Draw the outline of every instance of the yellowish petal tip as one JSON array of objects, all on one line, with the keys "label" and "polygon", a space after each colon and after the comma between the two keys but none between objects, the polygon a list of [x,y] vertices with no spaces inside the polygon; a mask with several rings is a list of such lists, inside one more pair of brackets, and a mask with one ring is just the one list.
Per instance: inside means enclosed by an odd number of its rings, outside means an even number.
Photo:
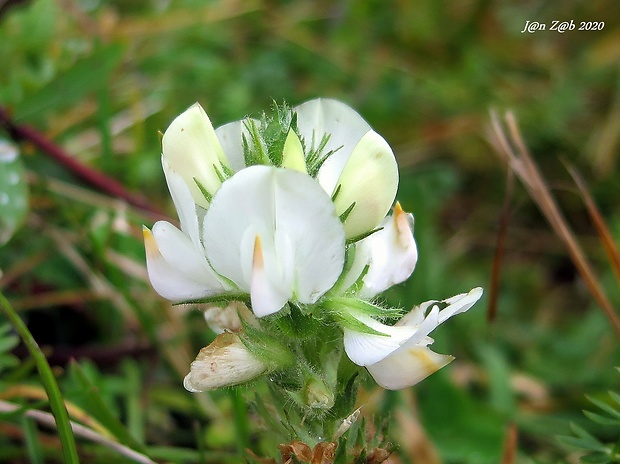
[{"label": "yellowish petal tip", "polygon": [[158,247],[155,239],[151,231],[147,227],[143,227],[143,235],[147,257],[152,258],[156,258],[160,255]]},{"label": "yellowish petal tip", "polygon": [[264,267],[263,256],[261,241],[260,237],[258,234],[255,239],[253,257],[253,270],[261,269]]},{"label": "yellowish petal tip", "polygon": [[404,212],[399,202],[397,200],[393,209],[395,217],[396,216],[401,214]]},{"label": "yellowish petal tip", "polygon": [[401,206],[399,202],[397,201],[393,209],[393,216],[394,225],[398,235],[398,239],[402,246],[408,246],[411,241],[411,231],[407,217],[407,213],[405,213]]}]

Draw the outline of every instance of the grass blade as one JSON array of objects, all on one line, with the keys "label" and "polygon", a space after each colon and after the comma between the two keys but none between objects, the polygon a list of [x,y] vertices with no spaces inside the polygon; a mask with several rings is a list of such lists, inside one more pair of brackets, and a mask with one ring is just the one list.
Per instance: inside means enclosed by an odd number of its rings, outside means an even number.
[{"label": "grass blade", "polygon": [[56,424],[63,451],[65,464],[78,464],[79,462],[75,440],[64,401],[55,378],[47,360],[30,332],[25,324],[12,307],[7,299],[0,292],[0,306],[7,317],[23,341],[28,350],[34,359],[40,376],[41,381],[47,393],[50,405]]},{"label": "grass blade", "polygon": [[75,361],[70,364],[72,373],[74,373],[84,392],[87,400],[90,407],[90,411],[112,435],[122,443],[140,452],[144,453],[145,449],[144,445],[134,437],[108,408],[100,396],[96,387],[88,378],[82,367]]}]

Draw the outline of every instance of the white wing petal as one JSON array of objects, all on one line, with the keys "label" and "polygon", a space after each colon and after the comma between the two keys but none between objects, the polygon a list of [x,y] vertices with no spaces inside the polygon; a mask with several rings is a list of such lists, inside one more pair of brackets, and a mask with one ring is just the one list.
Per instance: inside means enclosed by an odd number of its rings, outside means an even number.
[{"label": "white wing petal", "polygon": [[169,223],[159,222],[155,224],[153,232],[145,228],[143,230],[146,253],[147,269],[150,281],[155,290],[163,297],[174,302],[200,298],[213,295],[223,291],[222,285],[205,263],[199,252],[188,237]]},{"label": "white wing petal", "polygon": [[356,244],[356,260],[358,252],[364,258],[369,267],[368,271],[363,280],[363,286],[360,292],[361,298],[370,298],[409,278],[415,267],[418,256],[416,244],[413,235],[413,216],[404,212],[397,202],[392,216],[388,216],[381,224],[382,229],[374,233]]}]

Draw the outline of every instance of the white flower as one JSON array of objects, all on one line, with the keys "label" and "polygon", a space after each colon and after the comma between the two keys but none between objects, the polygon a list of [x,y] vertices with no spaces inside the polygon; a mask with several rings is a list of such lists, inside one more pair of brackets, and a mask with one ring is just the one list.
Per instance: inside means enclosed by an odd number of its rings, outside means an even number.
[{"label": "white flower", "polygon": [[[364,333],[344,328],[344,344],[347,355],[355,364],[366,367],[377,383],[384,388],[394,390],[405,388],[414,385],[453,360],[453,356],[441,355],[432,351],[427,347],[434,341],[427,335],[440,324],[454,315],[467,311],[482,295],[483,289],[475,288],[466,294],[460,294],[443,301],[448,306],[440,311],[436,301],[428,301],[413,309],[393,326],[387,326],[365,315],[353,314],[359,321],[383,335]],[[429,313],[425,316],[426,310],[431,307]]]},{"label": "white flower", "polygon": [[[307,151],[319,145],[324,136],[329,136],[324,152],[335,151],[322,165],[315,180],[308,176],[304,150],[298,136],[292,130],[285,141],[282,164],[287,170],[263,166],[244,168],[243,137],[249,131],[244,121],[234,121],[215,130],[201,105],[195,104],[175,119],[164,134],[162,163],[167,183],[180,219],[181,230],[166,222],[157,222],[151,231],[144,229],[149,277],[156,291],[169,300],[176,302],[199,299],[234,291],[250,292],[253,312],[259,317],[277,312],[288,300],[312,304],[336,282],[344,262],[344,240],[367,232],[380,225],[385,229],[360,242],[358,263],[370,264],[370,270],[364,280],[364,294],[378,293],[400,279],[396,274],[410,274],[409,266],[399,262],[386,274],[386,262],[380,258],[382,241],[391,241],[391,257],[395,257],[395,233],[404,237],[407,221],[395,212],[393,221],[398,230],[388,224],[381,224],[395,197],[398,181],[396,161],[390,147],[354,110],[336,100],[316,99],[295,108],[299,131],[305,141]],[[408,263],[415,245],[411,235],[408,239]],[[348,214],[342,225],[337,219],[344,212]],[[236,171],[224,184],[221,179]]]},{"label": "white flower", "polygon": [[224,333],[217,336],[211,344],[201,350],[191,365],[190,373],[184,378],[184,387],[191,392],[199,392],[244,383],[262,374],[267,371],[267,365],[262,362],[250,353],[236,334],[230,333]]},{"label": "white flower", "polygon": [[315,303],[336,281],[342,270],[344,262],[344,230],[330,199],[311,177],[293,170],[263,166],[252,166],[237,173],[223,184],[216,194],[199,227],[199,219],[188,189],[175,173],[169,172],[167,176],[171,190],[177,193],[175,203],[180,211],[181,224],[187,235],[168,223],[161,221],[155,224],[152,231],[144,229],[149,277],[156,291],[162,296],[173,301],[185,301],[235,291],[239,291],[250,294],[253,312],[259,317],[278,312],[289,300],[305,304]]}]

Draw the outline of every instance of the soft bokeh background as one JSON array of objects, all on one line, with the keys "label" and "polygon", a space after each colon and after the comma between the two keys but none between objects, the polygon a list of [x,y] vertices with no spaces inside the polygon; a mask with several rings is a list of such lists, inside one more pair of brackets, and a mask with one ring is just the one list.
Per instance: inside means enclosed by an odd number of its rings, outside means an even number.
[{"label": "soft bokeh background", "polygon": [[[173,118],[196,100],[204,106],[216,126],[269,108],[273,100],[294,105],[318,96],[338,98],[356,108],[393,147],[401,169],[399,198],[405,210],[414,212],[420,260],[412,279],[385,296],[391,304],[407,307],[427,299],[447,297],[479,285],[489,289],[500,214],[506,190],[506,167],[486,140],[490,108],[515,111],[525,139],[614,305],[620,304],[618,285],[579,193],[562,163],[568,160],[582,173],[614,237],[620,236],[618,159],[620,136],[620,3],[613,1],[387,1],[191,1],[8,0],[0,4],[0,105],[11,112],[13,123],[32,125],[83,163],[111,176],[174,218],[174,211],[161,173],[159,137]],[[213,337],[197,312],[171,307],[156,297],[145,279],[141,224],[152,225],[154,218],[89,186],[27,141],[19,145],[29,185],[30,209],[22,227],[0,250],[0,286],[56,366],[64,398],[121,435],[106,413],[116,418],[151,458],[176,462],[241,462],[246,444],[261,456],[276,452],[251,414],[247,431],[233,420],[237,393],[222,391],[209,395],[189,395],[180,384],[195,353]],[[389,394],[369,386],[361,398],[367,418],[390,417],[392,441],[400,446],[393,463],[501,463],[511,423],[518,432],[518,453],[502,462],[536,463],[579,462],[579,453],[557,441],[557,435],[571,435],[570,423],[579,424],[605,442],[617,442],[619,429],[587,420],[581,409],[596,410],[585,395],[613,404],[606,390],[620,390],[618,338],[583,284],[565,249],[518,181],[512,194],[496,321],[487,323],[488,298],[437,331],[435,349],[456,355],[457,361],[409,391]],[[26,462],[38,453],[46,463],[61,461],[56,434],[48,429],[34,430],[14,416],[0,416],[0,462]],[[24,404],[40,399],[37,376],[26,350],[17,346],[18,367],[6,353],[0,375],[0,398]],[[527,20],[551,25],[553,20],[604,21],[604,30],[521,33]],[[79,442],[84,462],[122,462],[106,447]],[[0,137],[11,138],[0,126]],[[11,337],[0,331],[0,342]]]}]

